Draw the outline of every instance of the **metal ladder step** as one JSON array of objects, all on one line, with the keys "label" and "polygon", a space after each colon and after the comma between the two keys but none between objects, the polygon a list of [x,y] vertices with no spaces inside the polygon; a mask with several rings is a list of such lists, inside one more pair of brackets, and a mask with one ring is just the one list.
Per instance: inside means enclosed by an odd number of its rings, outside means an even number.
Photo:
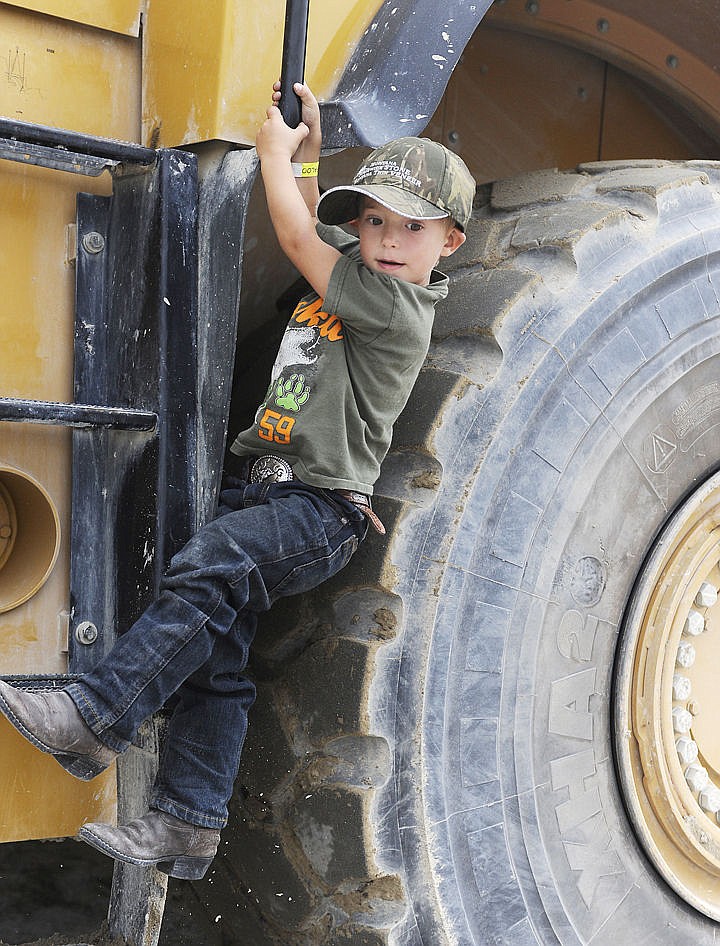
[{"label": "metal ladder step", "polygon": [[133,143],[98,137],[48,126],[0,118],[0,159],[46,167],[89,176],[99,176],[103,171],[129,165],[142,170],[148,169],[156,163],[157,151]]},{"label": "metal ladder step", "polygon": [[0,398],[0,421],[45,424],[82,428],[91,427],[101,427],[115,429],[151,431],[157,429],[158,417],[156,413],[149,411],[95,405],[79,404],[10,398]]}]

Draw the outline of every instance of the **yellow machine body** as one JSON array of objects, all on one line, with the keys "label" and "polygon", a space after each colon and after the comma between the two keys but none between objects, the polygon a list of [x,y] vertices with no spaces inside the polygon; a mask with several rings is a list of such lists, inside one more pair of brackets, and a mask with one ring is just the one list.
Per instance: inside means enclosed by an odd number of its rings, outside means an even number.
[{"label": "yellow machine body", "polygon": [[[284,0],[256,3],[245,0],[213,0],[205,5],[186,0],[174,3],[150,0],[146,31],[143,121],[143,143],[174,146],[216,139],[250,145],[270,103],[269,91],[280,73],[285,7]],[[329,97],[349,56],[380,6],[377,0],[352,0],[341,4],[326,0],[313,0],[309,14],[306,78],[320,99]]]}]

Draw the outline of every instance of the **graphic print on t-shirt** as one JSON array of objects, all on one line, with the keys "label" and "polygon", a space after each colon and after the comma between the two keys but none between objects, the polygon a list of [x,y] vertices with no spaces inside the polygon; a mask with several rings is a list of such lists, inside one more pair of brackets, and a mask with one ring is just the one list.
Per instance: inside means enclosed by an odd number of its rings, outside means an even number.
[{"label": "graphic print on t-shirt", "polygon": [[280,407],[298,412],[303,404],[308,400],[310,392],[308,387],[305,384],[305,375],[293,373],[286,382],[281,374],[275,385],[275,404]]},{"label": "graphic print on t-shirt", "polygon": [[310,302],[300,301],[293,314],[292,320],[300,324],[306,323],[313,328],[320,326],[320,337],[326,337],[331,341],[342,340],[342,322],[337,316],[326,313],[321,310],[324,300],[320,298]]},{"label": "graphic print on t-shirt", "polygon": [[301,300],[294,311],[278,352],[272,371],[272,379],[264,400],[257,413],[258,436],[267,442],[287,446],[291,443],[292,431],[299,414],[312,395],[313,383],[317,373],[317,364],[324,343],[342,341],[342,322],[338,317],[322,311],[323,299]]}]

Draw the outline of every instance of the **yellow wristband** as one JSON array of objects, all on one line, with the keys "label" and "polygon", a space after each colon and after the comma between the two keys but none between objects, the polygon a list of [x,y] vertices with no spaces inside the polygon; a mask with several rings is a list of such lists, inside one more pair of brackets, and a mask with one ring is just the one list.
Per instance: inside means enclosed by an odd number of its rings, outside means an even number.
[{"label": "yellow wristband", "polygon": [[309,178],[318,176],[319,167],[319,163],[317,160],[316,162],[300,163],[291,162],[293,173],[296,178]]}]

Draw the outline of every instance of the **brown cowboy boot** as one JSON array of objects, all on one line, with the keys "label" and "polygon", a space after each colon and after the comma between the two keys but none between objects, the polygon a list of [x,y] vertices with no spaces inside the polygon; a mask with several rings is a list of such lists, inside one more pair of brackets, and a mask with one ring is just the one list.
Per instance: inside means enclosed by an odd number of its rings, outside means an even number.
[{"label": "brown cowboy boot", "polygon": [[108,767],[118,754],[100,741],[85,722],[71,697],[64,690],[31,692],[12,686],[0,680],[0,710],[14,727],[31,743],[42,751],[53,755],[57,762],[76,778],[86,781],[93,779]]},{"label": "brown cowboy boot", "polygon": [[216,853],[220,837],[218,830],[193,825],[162,811],[151,809],[148,813],[124,826],[115,826],[98,823],[88,823],[79,830],[78,837],[96,849],[117,860],[142,867],[156,866],[158,870],[175,878],[190,880],[199,880],[204,876]]}]

